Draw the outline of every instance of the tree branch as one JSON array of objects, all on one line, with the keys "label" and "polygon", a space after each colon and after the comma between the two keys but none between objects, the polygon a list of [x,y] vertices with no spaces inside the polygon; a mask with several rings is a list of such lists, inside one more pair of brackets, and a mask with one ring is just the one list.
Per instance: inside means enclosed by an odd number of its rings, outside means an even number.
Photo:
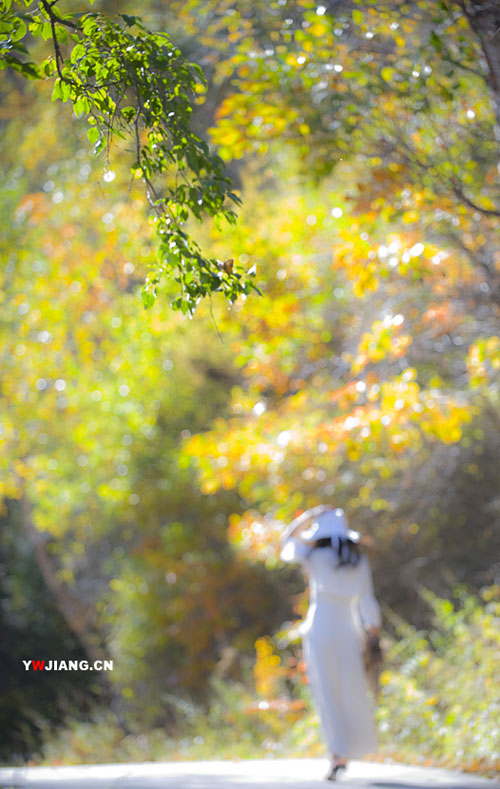
[{"label": "tree branch", "polygon": [[78,26],[74,23],[57,15],[52,10],[57,1],[55,0],[51,3],[47,2],[47,0],[40,0],[42,6],[46,12],[49,18],[51,25],[56,23],[77,30]]},{"label": "tree branch", "polygon": [[54,49],[57,73],[61,80],[70,84],[77,85],[74,81],[69,79],[63,75],[61,66],[64,64],[64,59],[61,52],[57,38],[56,24],[62,24],[77,30],[76,25],[70,22],[66,22],[53,12],[52,7],[53,3],[49,4],[46,0],[40,0],[43,8],[47,14],[51,26],[53,45]]},{"label": "tree branch", "polygon": [[454,194],[463,202],[471,208],[476,211],[486,216],[500,217],[500,211],[496,209],[489,209],[482,207],[476,203],[466,196],[461,187],[457,182],[452,182],[451,186]]}]

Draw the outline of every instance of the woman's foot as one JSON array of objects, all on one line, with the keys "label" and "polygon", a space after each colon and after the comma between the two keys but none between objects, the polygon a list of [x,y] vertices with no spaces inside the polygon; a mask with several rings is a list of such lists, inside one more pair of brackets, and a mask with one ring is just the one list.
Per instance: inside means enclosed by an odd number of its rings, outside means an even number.
[{"label": "woman's foot", "polygon": [[347,761],[342,759],[338,759],[334,757],[332,760],[330,770],[326,777],[326,780],[331,781],[336,781],[340,776],[340,772],[346,769]]}]

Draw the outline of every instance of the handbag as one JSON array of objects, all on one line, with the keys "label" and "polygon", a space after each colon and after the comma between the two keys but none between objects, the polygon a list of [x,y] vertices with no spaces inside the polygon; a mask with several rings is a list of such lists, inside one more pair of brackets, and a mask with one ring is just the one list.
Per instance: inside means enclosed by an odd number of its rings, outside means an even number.
[{"label": "handbag", "polygon": [[378,695],[379,687],[379,679],[382,669],[383,656],[378,635],[370,635],[365,632],[365,642],[363,654],[364,667],[370,687],[375,697]]}]

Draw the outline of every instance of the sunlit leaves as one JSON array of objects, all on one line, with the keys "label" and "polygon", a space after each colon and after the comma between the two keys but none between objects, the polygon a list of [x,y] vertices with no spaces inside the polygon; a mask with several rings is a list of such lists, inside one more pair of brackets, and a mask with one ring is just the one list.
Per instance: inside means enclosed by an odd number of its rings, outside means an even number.
[{"label": "sunlit leaves", "polygon": [[387,356],[394,358],[404,356],[412,340],[411,336],[399,333],[404,320],[402,315],[388,316],[383,320],[374,322],[371,331],[364,334],[358,346],[357,353],[352,365],[352,371],[357,374],[370,362],[379,362]]},{"label": "sunlit leaves", "polygon": [[498,730],[491,724],[497,713],[497,701],[494,695],[496,654],[498,647],[498,635],[492,626],[499,615],[498,586],[483,588],[480,599],[467,594],[463,588],[456,589],[453,600],[439,598],[424,589],[419,593],[432,612],[432,627],[423,632],[400,622],[398,626],[398,639],[388,648],[386,669],[381,676],[381,691],[377,713],[383,746],[406,755],[416,747],[422,757],[462,766],[473,772],[490,770],[493,776],[498,768]]},{"label": "sunlit leaves", "polygon": [[476,386],[487,385],[491,380],[496,378],[500,369],[500,338],[495,335],[488,338],[479,338],[474,344],[470,346],[467,359],[467,366],[471,385]]},{"label": "sunlit leaves", "polygon": [[286,670],[281,664],[280,657],[274,652],[274,648],[270,637],[262,637],[256,640],[255,647],[257,655],[254,670],[255,683],[257,693],[266,699],[276,695],[276,686],[279,681],[284,675]]},{"label": "sunlit leaves", "polygon": [[[73,127],[63,130],[60,147],[46,146],[46,133],[54,134],[54,125],[45,122],[55,108],[43,103],[41,121],[26,133],[12,167],[25,190],[21,200],[11,188],[2,193],[2,207],[9,220],[1,243],[5,262],[0,279],[3,308],[1,363],[5,373],[0,402],[0,497],[3,502],[20,498],[29,503],[32,523],[51,545],[51,556],[68,599],[82,598],[89,610],[88,627],[113,655],[122,655],[113,679],[115,696],[151,722],[171,715],[171,702],[158,701],[160,692],[199,694],[218,659],[222,638],[251,653],[255,638],[268,626],[269,614],[266,576],[257,584],[254,576],[262,571],[233,556],[225,539],[225,507],[202,497],[189,464],[179,457],[179,445],[189,432],[203,429],[217,414],[224,414],[232,376],[230,348],[221,344],[208,312],[193,323],[170,311],[165,300],[146,313],[140,308],[140,283],[151,252],[143,198],[134,186],[127,202],[120,199],[121,187],[128,182],[126,167],[106,172],[97,201],[89,184],[96,176],[83,139],[69,137]],[[18,119],[10,121],[8,135],[19,137]],[[59,158],[68,145],[71,154],[62,166]],[[34,164],[19,171],[19,160]],[[141,690],[146,677],[149,691]],[[27,191],[32,183],[42,188]]]},{"label": "sunlit leaves", "polygon": [[[131,140],[134,149],[133,174],[145,182],[148,198],[156,216],[155,227],[159,243],[158,258],[146,280],[143,292],[145,306],[152,306],[161,280],[167,276],[178,283],[179,295],[171,302],[174,308],[192,314],[203,297],[218,291],[233,303],[240,293],[247,295],[254,289],[251,275],[247,276],[243,268],[225,269],[217,259],[206,256],[185,227],[190,216],[200,221],[205,215],[233,223],[235,219],[234,206],[239,200],[225,174],[222,161],[192,129],[191,114],[197,87],[205,82],[200,66],[186,61],[164,32],[155,34],[146,29],[139,18],[125,14],[114,21],[100,13],[63,14],[51,4],[43,2],[20,15],[18,2],[12,9],[3,8],[2,32],[5,42],[0,64],[40,78],[55,77],[52,99],[71,103],[76,114],[89,116],[88,138],[96,154],[109,149],[114,138]],[[28,32],[24,16],[29,22],[29,33],[52,41],[54,53],[38,67],[28,62],[18,62],[16,51],[28,53],[22,41]]]}]

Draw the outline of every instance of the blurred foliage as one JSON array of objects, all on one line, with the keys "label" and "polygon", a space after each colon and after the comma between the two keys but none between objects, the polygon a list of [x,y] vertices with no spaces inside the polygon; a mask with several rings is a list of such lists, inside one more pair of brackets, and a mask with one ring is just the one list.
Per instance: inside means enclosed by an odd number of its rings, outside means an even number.
[{"label": "blurred foliage", "polygon": [[8,746],[5,754],[19,761],[27,760],[38,745],[41,732],[58,726],[62,718],[73,714],[76,708],[83,714],[89,714],[95,705],[102,704],[107,695],[107,687],[94,672],[61,674],[57,678],[57,685],[51,682],[41,682],[39,674],[26,674],[22,660],[28,656],[59,660],[63,654],[67,660],[81,660],[87,657],[80,642],[69,629],[64,619],[54,606],[50,593],[45,584],[29,546],[19,536],[19,519],[14,512],[8,522],[4,517],[1,522],[0,553],[0,624],[2,635],[0,647],[0,693],[2,700],[0,707],[0,729]]},{"label": "blurred foliage", "polygon": [[[375,536],[373,560],[378,595],[394,611],[386,630],[395,635],[398,615],[411,622],[390,650],[380,710],[385,749],[413,759],[412,733],[420,753],[452,764],[451,743],[438,732],[448,724],[466,745],[453,764],[497,764],[495,732],[483,748],[452,708],[452,690],[486,730],[490,715],[492,629],[499,616],[493,604],[461,597],[454,612],[444,601],[459,581],[476,591],[499,581],[499,472],[500,266],[496,68],[500,37],[491,37],[495,14],[478,18],[454,2],[261,2],[147,4],[143,14],[148,27],[171,30],[185,57],[204,67],[207,91],[191,101],[193,129],[206,129],[233,170],[243,202],[238,223],[224,228],[191,222],[185,229],[228,273],[251,266],[259,292],[230,304],[217,294],[198,309],[196,322],[169,310],[166,300],[178,298],[176,281],[163,280],[164,296],[146,312],[141,309],[140,286],[155,263],[146,200],[126,166],[129,142],[118,137],[101,179],[81,123],[51,101],[48,81],[28,82],[7,70],[1,86],[3,259],[1,278],[1,490],[7,549],[4,611],[16,613],[15,633],[24,651],[42,577],[48,641],[55,647],[114,657],[115,671],[108,676],[111,712],[96,704],[90,722],[70,714],[59,734],[44,733],[47,760],[112,760],[215,753],[221,741],[245,755],[257,747],[315,754],[320,748],[293,625],[279,626],[304,613],[306,600],[298,571],[280,566],[276,549],[284,523],[305,508],[322,502],[344,507],[354,526]],[[31,743],[45,718],[50,729],[56,708],[42,700]],[[40,571],[37,577],[18,563],[19,545]],[[425,637],[432,616],[421,584],[433,590],[436,622]],[[20,722],[28,719],[32,697],[18,696]],[[482,683],[471,699],[473,660]],[[4,734],[3,754],[20,740]],[[255,692],[249,682],[249,661],[254,662]],[[173,184],[164,172],[158,180],[167,191]],[[113,2],[95,5],[113,15]],[[445,663],[455,666],[456,689]],[[442,684],[442,701],[429,702]],[[81,687],[90,704],[94,689]]]},{"label": "blurred foliage", "polygon": [[[463,588],[457,589],[453,600],[440,598],[423,588],[420,592],[433,613],[430,630],[420,631],[399,620],[397,624],[398,638],[385,640],[385,662],[377,711],[381,755],[412,763],[438,765],[496,776],[500,765],[500,743],[498,725],[497,663],[500,614],[499,587],[484,588],[480,599],[467,594]],[[262,639],[256,642],[256,689],[252,690],[247,678],[245,684],[216,680],[212,684],[211,702],[208,712],[190,704],[182,706],[184,736],[166,740],[162,730],[145,733],[125,732],[111,714],[96,713],[90,722],[70,721],[56,738],[47,733],[47,741],[36,763],[51,764],[237,757],[256,758],[263,754],[315,756],[324,754],[316,715],[311,710],[308,689],[303,680],[303,666],[292,657],[296,637],[291,630],[287,639],[283,632],[273,639]]]},{"label": "blurred foliage", "polygon": [[381,676],[382,687],[378,717],[382,738],[382,748],[404,758],[408,756],[452,766],[461,766],[468,770],[497,775],[500,767],[500,731],[498,727],[499,702],[497,691],[497,662],[500,634],[500,587],[485,587],[479,598],[471,596],[462,588],[456,590],[453,600],[438,598],[426,589],[421,592],[433,611],[432,629],[423,632],[403,623],[398,626],[399,641],[393,643],[387,654],[388,668]]},{"label": "blurred foliage", "polygon": [[[238,676],[239,651],[251,651],[256,637],[287,614],[289,605],[273,577],[262,567],[235,556],[225,537],[227,513],[238,507],[234,493],[206,499],[200,492],[193,473],[178,453],[181,441],[225,412],[229,390],[235,378],[229,348],[220,342],[209,313],[192,323],[171,312],[166,303],[144,313],[140,300],[140,267],[151,252],[143,199],[133,193],[125,204],[120,189],[127,177],[125,170],[108,171],[98,201],[88,182],[97,174],[76,122],[60,130],[55,121],[55,109],[40,95],[11,94],[9,108],[17,116],[18,102],[38,103],[40,114],[28,125],[23,114],[10,120],[5,131],[3,215],[8,218],[1,243],[5,264],[2,271],[3,317],[1,327],[2,396],[0,406],[2,433],[2,500],[7,529],[18,530],[20,540],[42,568],[43,577],[69,629],[91,657],[113,656],[117,670],[108,678],[121,719],[176,726],[172,696],[191,696],[200,702],[207,693],[207,679],[228,649],[235,651],[233,671]],[[26,621],[16,636],[23,651],[33,644],[27,633],[37,587],[25,589]],[[5,567],[9,585],[23,581],[15,562]],[[12,751],[11,731],[2,735],[4,754]],[[55,623],[51,632],[55,648],[60,642]],[[49,695],[53,680],[43,677]],[[7,146],[18,137],[22,145]]]},{"label": "blurred foliage", "polygon": [[[498,567],[485,579],[492,544],[499,546],[497,472],[489,469],[488,435],[498,436],[499,215],[497,126],[499,117],[497,11],[451,2],[277,2],[250,8],[246,2],[214,4],[194,0],[181,11],[191,33],[202,41],[205,61],[212,59],[222,93],[211,134],[225,157],[261,155],[261,178],[253,188],[244,180],[245,205],[239,226],[215,240],[220,258],[245,238],[245,253],[258,268],[262,299],[237,304],[231,312],[245,327],[234,332],[233,349],[245,383],[233,392],[233,418],[216,422],[210,432],[192,438],[185,449],[198,465],[204,492],[235,488],[246,503],[246,513],[233,517],[230,534],[235,544],[272,564],[281,526],[300,510],[326,500],[343,506],[360,527],[373,532],[382,548],[375,564],[385,569],[382,584],[407,584],[406,601],[419,605],[411,591],[414,569],[435,575],[433,562],[446,561],[460,533],[475,535],[477,545],[459,570],[460,579],[480,583],[494,580]],[[475,505],[466,504],[457,483],[470,474]],[[489,537],[473,525],[479,511]],[[397,569],[403,553],[408,577]],[[223,327],[231,333],[231,319]]]},{"label": "blurred foliage", "polygon": [[85,721],[69,719],[56,735],[47,729],[42,750],[34,756],[33,764],[53,765],[83,763],[135,762],[152,761],[228,759],[291,755],[315,756],[323,754],[316,717],[311,712],[297,720],[297,715],[277,714],[275,710],[259,710],[254,693],[241,684],[215,681],[211,687],[211,703],[208,710],[191,706],[184,710],[186,718],[183,725],[184,736],[167,738],[163,729],[127,732],[112,713],[97,710]]},{"label": "blurred foliage", "polygon": [[[253,176],[244,183],[246,202],[233,237],[213,239],[219,245],[244,246],[258,266],[262,297],[256,302],[240,304],[216,317],[242,371],[241,384],[232,389],[232,417],[215,420],[212,428],[187,440],[184,453],[199,467],[202,489],[208,495],[222,489],[237,490],[246,510],[233,515],[228,535],[236,547],[275,567],[282,526],[302,509],[326,502],[344,506],[355,525],[377,537],[373,557],[379,590],[385,600],[414,621],[425,615],[414,590],[417,579],[444,594],[450,587],[448,574],[477,586],[493,581],[499,572],[494,557],[500,543],[498,524],[498,467],[494,459],[499,436],[497,375],[491,367],[487,383],[471,381],[467,374],[467,355],[485,330],[484,312],[465,314],[468,305],[451,276],[444,279],[437,267],[414,287],[397,271],[376,293],[365,295],[357,309],[347,270],[337,265],[337,249],[342,248],[344,228],[351,232],[353,220],[342,194],[343,184],[326,181],[321,189],[307,190],[289,176],[287,196],[277,196],[272,182],[265,189]],[[441,296],[460,313],[452,325],[436,308]],[[353,168],[344,166],[345,178],[352,184]],[[497,307],[490,306],[491,324]]]}]

